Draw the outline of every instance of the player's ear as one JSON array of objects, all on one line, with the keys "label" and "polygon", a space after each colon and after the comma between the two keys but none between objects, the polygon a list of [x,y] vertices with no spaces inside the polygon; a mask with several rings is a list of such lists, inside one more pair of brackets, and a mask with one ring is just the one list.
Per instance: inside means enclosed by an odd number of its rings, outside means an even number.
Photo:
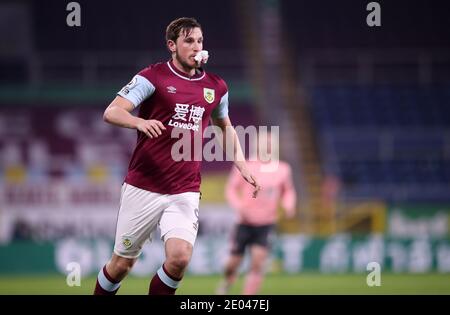
[{"label": "player's ear", "polygon": [[167,42],[167,46],[170,52],[173,53],[176,51],[176,43],[172,40],[168,40]]}]

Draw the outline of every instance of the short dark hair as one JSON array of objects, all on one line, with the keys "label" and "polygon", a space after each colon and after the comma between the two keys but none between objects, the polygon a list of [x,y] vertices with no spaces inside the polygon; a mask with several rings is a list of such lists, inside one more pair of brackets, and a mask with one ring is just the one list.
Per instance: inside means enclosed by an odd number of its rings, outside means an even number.
[{"label": "short dark hair", "polygon": [[174,20],[167,26],[166,31],[166,41],[171,40],[175,42],[179,36],[181,32],[184,32],[187,37],[195,27],[196,29],[197,27],[201,29],[201,26],[195,18],[182,17]]}]

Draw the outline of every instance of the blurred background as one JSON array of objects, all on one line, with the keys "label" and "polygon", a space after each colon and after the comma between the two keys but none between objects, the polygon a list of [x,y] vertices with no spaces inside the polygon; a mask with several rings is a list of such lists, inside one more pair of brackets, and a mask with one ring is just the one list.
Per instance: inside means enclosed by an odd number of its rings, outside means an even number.
[{"label": "blurred background", "polygon": [[[286,219],[280,210],[277,239],[267,266],[268,275],[262,294],[340,293],[450,293],[450,25],[448,5],[443,1],[377,1],[381,8],[381,26],[369,27],[366,22],[368,1],[243,0],[217,1],[77,1],[81,8],[81,25],[69,27],[66,22],[68,0],[21,0],[0,2],[0,293],[91,293],[98,271],[111,256],[121,186],[136,139],[136,131],[113,127],[103,122],[101,114],[116,94],[136,73],[149,64],[169,59],[164,37],[167,23],[180,16],[196,17],[202,25],[205,38],[204,48],[211,54],[206,70],[219,74],[228,82],[230,95],[230,116],[235,126],[280,126],[280,157],[291,164],[299,200],[295,219]],[[235,216],[224,196],[224,188],[231,166],[230,162],[203,162],[202,198],[199,235],[182,294],[213,294],[226,257]],[[150,278],[164,259],[161,241],[157,241],[146,247],[123,292],[144,294]],[[385,281],[380,288],[368,288],[365,281],[367,264],[373,261],[380,263]],[[81,287],[68,287],[65,281],[69,262],[78,262],[86,279]]]}]

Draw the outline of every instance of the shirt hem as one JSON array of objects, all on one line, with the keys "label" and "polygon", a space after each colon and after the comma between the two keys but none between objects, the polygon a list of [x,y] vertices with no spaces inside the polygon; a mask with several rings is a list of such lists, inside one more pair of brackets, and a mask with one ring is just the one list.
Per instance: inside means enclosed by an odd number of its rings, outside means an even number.
[{"label": "shirt hem", "polygon": [[200,187],[195,187],[183,189],[175,189],[177,190],[170,189],[164,190],[166,189],[159,189],[158,187],[146,185],[141,183],[135,182],[129,179],[125,179],[124,182],[128,184],[144,190],[156,193],[163,194],[168,194],[172,195],[177,194],[188,192],[200,192]]}]

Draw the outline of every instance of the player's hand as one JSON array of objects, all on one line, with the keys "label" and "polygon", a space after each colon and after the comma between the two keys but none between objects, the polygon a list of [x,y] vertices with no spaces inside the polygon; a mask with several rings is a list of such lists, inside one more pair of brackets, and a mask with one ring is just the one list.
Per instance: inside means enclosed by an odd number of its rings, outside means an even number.
[{"label": "player's hand", "polygon": [[145,120],[141,118],[139,118],[139,120],[136,126],[136,129],[144,133],[150,138],[156,138],[160,135],[161,135],[163,130],[167,130],[166,129],[162,122],[158,120]]},{"label": "player's hand", "polygon": [[253,192],[253,198],[256,198],[258,194],[258,193],[261,189],[261,187],[258,183],[254,176],[246,169],[245,168],[241,170],[241,174],[243,178],[255,188]]}]

